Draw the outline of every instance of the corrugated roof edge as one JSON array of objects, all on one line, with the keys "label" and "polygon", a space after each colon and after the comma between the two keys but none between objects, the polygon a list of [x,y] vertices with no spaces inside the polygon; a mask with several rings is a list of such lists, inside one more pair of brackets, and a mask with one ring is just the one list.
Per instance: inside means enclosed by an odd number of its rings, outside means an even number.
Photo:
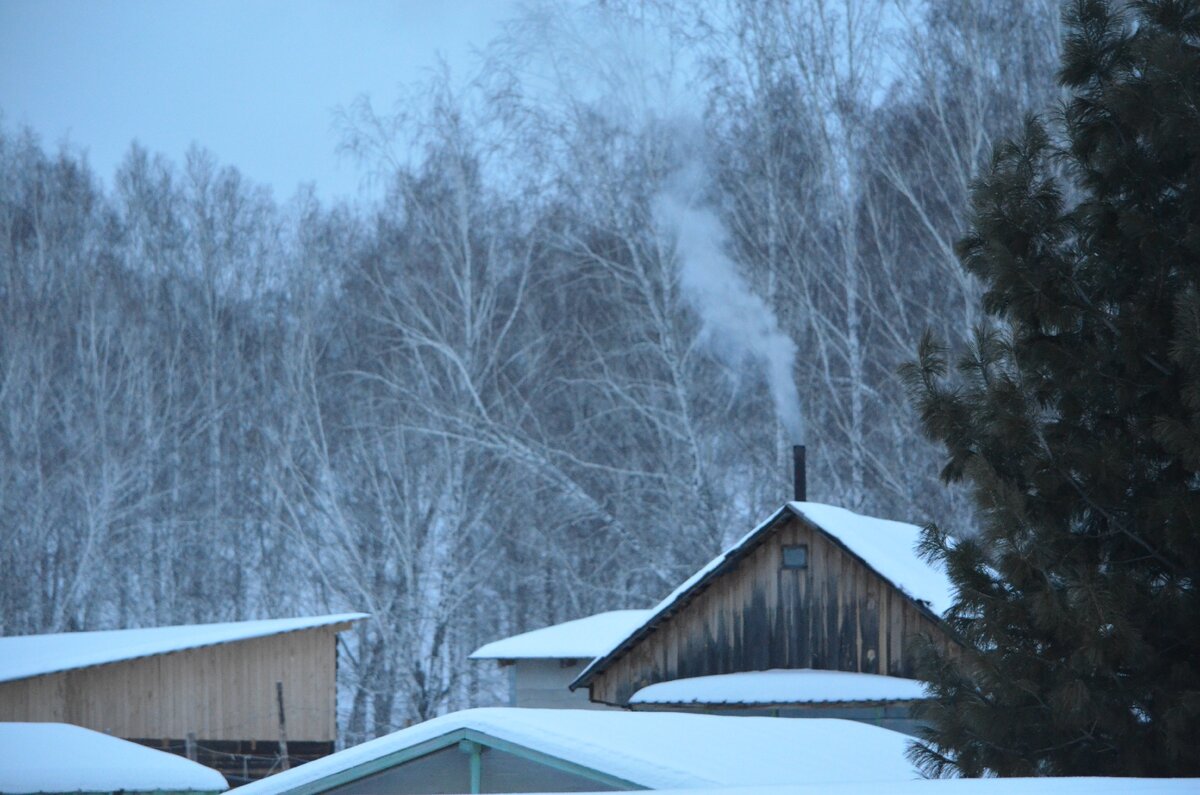
[{"label": "corrugated roof edge", "polygon": [[800,503],[788,502],[758,526],[699,570],[662,601],[646,621],[607,653],[594,659],[568,686],[571,691],[590,684],[592,679],[639,641],[657,629],[658,623],[683,607],[714,579],[720,576],[752,551],[773,529],[782,517],[789,515],[800,518],[810,523],[838,546],[905,596],[921,611],[937,623],[943,623],[942,618],[928,607],[925,602],[915,597],[891,579],[883,574],[841,540],[803,512]]},{"label": "corrugated roof edge", "polygon": [[[104,661],[80,665],[67,665],[27,675],[0,677],[0,683],[20,681],[72,670],[79,670],[144,658],[261,638],[326,627],[339,624],[349,624],[371,617],[366,613],[349,613],[311,617],[314,623],[273,631],[267,631],[221,640],[184,645],[166,650],[132,654]],[[243,622],[213,622],[217,623],[257,623],[275,620],[282,621],[295,619],[260,619]],[[130,629],[163,629],[189,625],[170,625],[166,627],[147,627]],[[124,630],[96,630],[100,632],[119,632]],[[36,637],[36,634],[27,636],[6,636],[11,638],[20,637]],[[73,633],[49,633],[53,634],[75,634]]]}]

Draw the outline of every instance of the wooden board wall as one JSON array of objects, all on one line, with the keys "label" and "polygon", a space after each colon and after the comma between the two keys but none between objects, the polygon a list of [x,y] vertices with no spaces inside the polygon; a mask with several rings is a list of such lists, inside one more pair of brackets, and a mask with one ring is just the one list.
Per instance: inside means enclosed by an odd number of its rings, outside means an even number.
[{"label": "wooden board wall", "polygon": [[184,738],[192,731],[198,738],[216,740],[275,740],[278,736],[276,681],[283,681],[289,741],[331,741],[336,739],[336,627],[330,626],[143,658],[0,684],[0,721],[63,721],[126,738]]},{"label": "wooden board wall", "polygon": [[[908,676],[913,674],[908,642],[914,633],[928,634],[947,646],[954,645],[939,623],[890,584],[808,522],[794,516],[779,523],[761,545],[692,600],[614,662],[591,682],[591,699],[624,706],[638,689],[658,682],[688,677],[779,668],[811,668]],[[804,569],[783,569],[782,547],[797,544],[808,545],[808,566]]]}]

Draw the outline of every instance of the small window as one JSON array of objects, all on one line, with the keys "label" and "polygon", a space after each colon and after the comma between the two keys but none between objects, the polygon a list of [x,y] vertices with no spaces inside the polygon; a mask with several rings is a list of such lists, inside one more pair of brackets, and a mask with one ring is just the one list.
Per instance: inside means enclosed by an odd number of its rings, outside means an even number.
[{"label": "small window", "polygon": [[792,545],[783,547],[783,568],[788,569],[803,569],[807,568],[808,560],[808,549],[807,545]]}]

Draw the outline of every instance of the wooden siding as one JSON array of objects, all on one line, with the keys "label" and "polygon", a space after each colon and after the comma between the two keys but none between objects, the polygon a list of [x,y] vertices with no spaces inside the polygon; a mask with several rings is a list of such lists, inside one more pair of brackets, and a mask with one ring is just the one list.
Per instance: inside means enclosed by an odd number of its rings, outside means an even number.
[{"label": "wooden siding", "polygon": [[[908,640],[916,633],[924,633],[949,646],[954,645],[937,620],[808,521],[794,516],[781,520],[760,545],[722,575],[591,680],[590,695],[593,700],[623,706],[638,689],[663,681],[699,676],[779,668],[807,668],[913,676]],[[797,544],[808,545],[808,568],[783,569],[782,547]]]},{"label": "wooden siding", "polygon": [[336,739],[336,632],[346,625],[335,625],[84,668],[0,684],[0,721],[63,721],[125,738],[185,738],[190,731],[203,740],[276,740],[278,728],[275,682],[283,681],[288,740],[329,742]]}]

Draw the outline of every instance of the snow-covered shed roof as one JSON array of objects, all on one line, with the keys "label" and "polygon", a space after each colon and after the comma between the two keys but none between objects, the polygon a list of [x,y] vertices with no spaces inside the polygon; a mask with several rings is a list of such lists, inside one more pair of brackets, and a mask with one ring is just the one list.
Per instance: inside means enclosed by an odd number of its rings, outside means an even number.
[{"label": "snow-covered shed roof", "polygon": [[852,703],[910,701],[926,698],[924,683],[911,679],[873,674],[809,669],[776,669],[695,677],[655,683],[637,691],[629,700],[630,705],[684,705],[688,704],[707,705],[733,704],[744,705],[770,705],[824,703]]},{"label": "snow-covered shed roof", "polygon": [[368,617],[361,612],[321,616],[147,628],[0,637],[0,682],[16,680],[74,669],[297,631],[353,622]]},{"label": "snow-covered shed roof", "polygon": [[630,789],[651,789],[861,781],[891,784],[915,778],[918,774],[904,756],[910,738],[886,729],[845,720],[730,717],[676,713],[549,709],[484,708],[461,711],[442,716],[239,788],[238,795],[267,795],[271,793],[314,793],[347,780],[340,775],[358,768],[365,776],[379,771],[378,761],[390,758],[403,765],[405,750],[427,754],[465,739],[489,746],[499,742],[507,751],[516,746],[622,782]]},{"label": "snow-covered shed roof", "polygon": [[714,579],[733,567],[763,541],[782,520],[794,516],[806,519],[910,598],[940,617],[953,602],[953,586],[944,570],[920,557],[916,552],[922,529],[912,524],[861,515],[839,507],[811,502],[790,502],[702,567],[653,608],[645,621],[597,655],[570,686],[572,690],[589,682],[593,675],[603,671],[610,662],[655,629],[659,621],[669,616],[688,602]]},{"label": "snow-covered shed roof", "polygon": [[[873,782],[849,782],[814,785],[784,786],[775,785],[722,788],[719,795],[1196,795],[1200,790],[1200,778],[1051,777],[1033,778],[923,779],[892,783],[883,788]],[[665,789],[660,795],[714,795],[713,789]]]},{"label": "snow-covered shed roof", "polygon": [[488,643],[471,654],[470,659],[590,659],[610,648],[612,644],[625,637],[648,618],[652,611],[643,609],[609,611],[527,632]]},{"label": "snow-covered shed roof", "polygon": [[220,792],[228,789],[228,784],[219,772],[184,758],[81,727],[62,723],[0,723],[0,794],[13,795],[22,793],[135,792]]}]

